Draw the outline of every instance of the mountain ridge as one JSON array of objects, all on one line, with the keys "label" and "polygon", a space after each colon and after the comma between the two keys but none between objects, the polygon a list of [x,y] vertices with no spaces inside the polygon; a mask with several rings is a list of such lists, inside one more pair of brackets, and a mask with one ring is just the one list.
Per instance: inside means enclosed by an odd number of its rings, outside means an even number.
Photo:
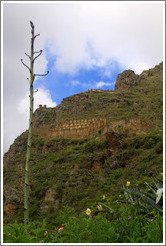
[{"label": "mountain ridge", "polygon": [[[128,95],[128,98],[124,98],[125,94],[122,94],[130,89],[131,98],[133,97],[131,89],[139,84],[143,80],[147,79],[153,76],[154,71],[160,71],[162,67],[162,62],[153,69],[148,70],[144,70],[140,75],[136,75],[132,70],[126,70],[118,75],[115,85],[115,91],[104,90],[98,89],[93,89],[77,94],[71,96],[64,99],[63,100],[60,105],[59,105],[54,108],[47,108],[45,104],[43,108],[41,104],[34,114],[34,129],[40,128],[42,124],[43,125],[51,125],[51,128],[59,124],[64,124],[66,120],[83,120],[87,119],[88,120],[94,118],[107,118],[107,123],[114,121],[111,117],[108,117],[109,111],[108,106],[117,109],[116,107],[113,107],[113,105],[123,105],[120,107],[124,107],[126,105],[134,105],[137,109],[137,101],[132,102]],[[93,106],[98,103],[98,107],[100,107],[102,111],[98,112],[97,108]],[[132,115],[132,118],[135,118],[137,115],[137,113]],[[47,132],[52,131],[48,127]],[[143,92],[146,94],[150,92],[147,91]],[[122,116],[120,120],[124,120]],[[99,101],[95,101],[95,97],[97,100]],[[43,130],[45,131],[44,127],[41,131]],[[90,115],[88,115],[88,110]],[[70,115],[67,113],[70,112]]]}]

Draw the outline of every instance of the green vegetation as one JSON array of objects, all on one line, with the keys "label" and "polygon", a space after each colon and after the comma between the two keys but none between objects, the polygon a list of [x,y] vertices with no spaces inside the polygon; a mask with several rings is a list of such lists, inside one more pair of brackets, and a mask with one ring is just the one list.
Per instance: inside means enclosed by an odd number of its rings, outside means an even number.
[{"label": "green vegetation", "polygon": [[[52,140],[44,142],[37,136],[33,138],[34,145],[32,154],[31,165],[31,183],[30,202],[31,206],[30,213],[31,218],[40,220],[56,210],[61,208],[66,205],[74,207],[76,211],[81,211],[92,204],[100,196],[104,194],[113,196],[117,200],[119,190],[122,186],[125,180],[131,180],[135,177],[140,180],[140,185],[144,185],[144,181],[151,182],[151,177],[155,177],[163,169],[162,150],[162,135],[155,130],[141,136],[132,137],[128,139],[121,137],[121,146],[116,154],[112,155],[109,149],[108,143],[104,140],[97,139],[71,140]],[[12,187],[13,183],[16,190],[18,198],[13,198],[17,200],[18,208],[12,215],[4,217],[4,223],[12,223],[16,218],[18,222],[22,222],[22,217],[20,211],[22,211],[22,200],[18,200],[21,195],[22,190],[20,184],[23,180],[23,168],[18,164],[4,167],[4,171],[8,172],[12,171],[12,176],[5,176],[4,180],[8,187]],[[22,163],[25,157],[25,149],[15,158],[15,163]],[[53,200],[44,200],[49,189]],[[45,153],[42,152],[45,148]]]},{"label": "green vegetation", "polygon": [[[124,209],[121,217],[117,218],[114,215],[109,219],[102,215],[99,215],[93,218],[87,218],[82,214],[77,216],[74,214],[66,220],[64,220],[64,231],[61,236],[58,232],[58,228],[60,224],[60,222],[58,226],[47,226],[43,221],[42,223],[35,221],[36,222],[31,222],[25,227],[21,224],[16,223],[11,225],[4,226],[4,243],[70,243],[162,243],[163,240],[159,225],[162,227],[162,217],[155,219],[151,222],[146,221],[137,217],[133,218],[133,209],[128,209],[128,216],[132,216],[126,219],[126,213],[125,209]],[[68,213],[64,213],[63,216],[68,217]]]},{"label": "green vegetation", "polygon": [[[113,200],[112,197],[99,197],[97,204],[97,210],[95,205],[90,208],[86,209],[82,212],[76,212],[74,208],[66,206],[57,213],[50,213],[48,218],[41,221],[36,220],[28,225],[24,226],[20,223],[15,222],[15,223],[4,226],[4,242],[7,243],[163,243],[162,214],[155,210],[150,206],[146,206],[142,204],[143,196],[138,198],[137,198],[136,193],[132,193],[133,200],[129,192],[126,198],[126,190],[129,191],[128,187],[125,189],[125,194],[119,196],[119,200]],[[138,190],[138,185],[134,183],[134,187]],[[126,185],[130,186],[129,180]],[[113,205],[113,209],[109,207]]]}]

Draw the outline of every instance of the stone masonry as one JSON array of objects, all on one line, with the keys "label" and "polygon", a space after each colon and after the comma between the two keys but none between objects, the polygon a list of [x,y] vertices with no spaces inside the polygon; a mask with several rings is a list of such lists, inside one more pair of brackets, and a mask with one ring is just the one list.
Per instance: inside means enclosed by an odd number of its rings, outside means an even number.
[{"label": "stone masonry", "polygon": [[37,128],[34,128],[34,133],[50,139],[62,139],[69,138],[73,139],[89,137],[93,136],[93,134],[101,128],[105,126],[106,126],[106,118],[95,118],[91,119],[71,120],[67,120],[63,123],[59,123],[58,125],[52,125],[48,130],[48,127],[43,125]]}]

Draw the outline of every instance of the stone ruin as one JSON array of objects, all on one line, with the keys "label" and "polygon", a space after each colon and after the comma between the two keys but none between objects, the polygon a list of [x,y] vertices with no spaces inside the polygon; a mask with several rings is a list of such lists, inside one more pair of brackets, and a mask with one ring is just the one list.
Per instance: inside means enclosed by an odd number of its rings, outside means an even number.
[{"label": "stone ruin", "polygon": [[40,103],[39,108],[39,109],[46,108],[48,107],[46,105],[42,106]]},{"label": "stone ruin", "polygon": [[95,92],[100,93],[104,93],[113,94],[115,92],[111,90],[95,89],[91,89],[90,91],[91,93]]},{"label": "stone ruin", "polygon": [[68,138],[73,139],[77,139],[89,137],[92,137],[96,131],[97,131],[103,127],[106,126],[106,118],[93,118],[93,119],[67,120],[63,123],[59,123],[58,125],[53,125],[48,128],[48,126],[44,126],[44,125],[37,128],[34,128],[34,133],[50,139],[63,139]]}]

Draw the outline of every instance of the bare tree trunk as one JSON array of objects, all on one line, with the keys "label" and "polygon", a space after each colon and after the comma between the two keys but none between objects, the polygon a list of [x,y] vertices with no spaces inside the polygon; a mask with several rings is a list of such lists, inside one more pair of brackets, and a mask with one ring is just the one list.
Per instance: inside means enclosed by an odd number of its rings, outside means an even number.
[{"label": "bare tree trunk", "polygon": [[[30,67],[29,67],[24,63],[22,59],[21,60],[21,61],[25,67],[26,66],[29,70],[30,74],[30,78],[29,82],[30,86],[30,109],[29,114],[30,112],[29,119],[29,128],[28,137],[27,152],[26,156],[25,173],[24,193],[24,224],[28,224],[29,222],[29,200],[30,186],[29,177],[31,153],[32,140],[33,120],[33,83],[36,75],[37,76],[44,76],[48,74],[48,72],[45,74],[34,74],[33,69],[34,71],[34,63],[35,59],[41,55],[42,51],[43,50],[37,51],[39,52],[34,52],[34,41],[37,36],[39,36],[39,33],[38,35],[34,35],[34,26],[32,22],[30,20],[31,30],[31,36],[32,34],[31,41],[31,54],[30,56],[25,53],[25,55],[29,57],[30,61]],[[35,58],[34,59],[34,54],[37,54]]]}]

